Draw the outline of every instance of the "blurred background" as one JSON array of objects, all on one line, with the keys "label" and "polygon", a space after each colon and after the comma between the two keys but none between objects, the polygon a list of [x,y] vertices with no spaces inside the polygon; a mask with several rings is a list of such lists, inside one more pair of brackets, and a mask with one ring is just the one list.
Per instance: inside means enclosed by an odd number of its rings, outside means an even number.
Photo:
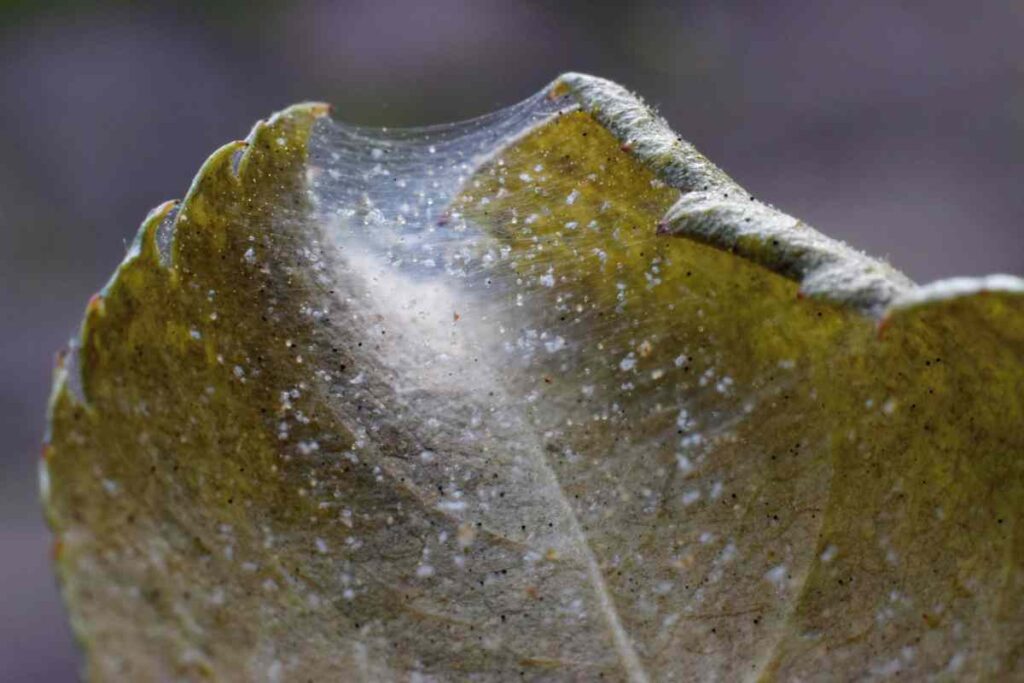
[{"label": "blurred background", "polygon": [[757,196],[872,254],[884,256],[919,282],[959,274],[1024,271],[1024,87],[1024,4],[1017,2],[803,2],[742,3],[635,0],[627,4],[498,0],[426,0],[334,2],[320,0],[147,3],[0,2],[0,444],[0,681],[73,680],[77,657],[49,565],[50,542],[37,501],[36,470],[53,354],[77,327],[87,299],[109,277],[146,212],[164,199],[181,197],[205,156],[225,141],[243,137],[256,120],[296,100],[332,101],[337,117],[350,122],[393,126],[435,123],[472,117],[525,98],[568,69],[611,77],[643,94],[676,129]]}]

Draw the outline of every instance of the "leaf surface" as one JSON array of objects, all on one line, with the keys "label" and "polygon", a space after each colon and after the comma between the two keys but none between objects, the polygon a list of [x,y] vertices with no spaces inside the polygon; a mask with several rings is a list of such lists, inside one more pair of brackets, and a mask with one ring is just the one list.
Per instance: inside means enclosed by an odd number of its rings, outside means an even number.
[{"label": "leaf surface", "polygon": [[604,80],[570,73],[533,99],[490,117],[450,127],[388,133],[335,124],[320,105],[298,105],[257,126],[247,141],[224,146],[206,162],[184,200],[154,209],[112,281],[89,305],[81,333],[58,366],[41,477],[65,597],[93,679],[381,680],[408,679],[663,680],[1021,676],[1024,561],[1024,282],[1006,275],[917,287],[904,276],[749,196],[625,90]]}]

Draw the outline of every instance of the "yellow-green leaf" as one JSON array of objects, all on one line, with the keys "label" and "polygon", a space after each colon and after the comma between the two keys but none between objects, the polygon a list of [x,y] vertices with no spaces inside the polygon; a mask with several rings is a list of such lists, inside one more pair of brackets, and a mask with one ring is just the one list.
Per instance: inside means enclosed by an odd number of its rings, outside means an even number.
[{"label": "yellow-green leaf", "polygon": [[1009,678],[1024,673],[1024,281],[1007,275],[917,286],[888,265],[861,254],[748,195],[627,91],[602,79],[569,73],[533,99],[475,122],[413,131],[373,131],[335,123],[321,104],[291,107],[209,158],[183,201],[154,209],[112,281],[91,301],[80,333],[58,368],[40,480],[56,543],[56,565],[88,673],[97,680],[508,680],[789,680],[884,678]]}]

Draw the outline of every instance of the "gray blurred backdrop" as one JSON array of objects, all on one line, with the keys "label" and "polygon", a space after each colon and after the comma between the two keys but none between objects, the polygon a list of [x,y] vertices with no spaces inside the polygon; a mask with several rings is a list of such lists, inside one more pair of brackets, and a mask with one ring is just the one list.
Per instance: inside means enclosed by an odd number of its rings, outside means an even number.
[{"label": "gray blurred backdrop", "polygon": [[243,137],[254,121],[295,100],[332,101],[337,117],[356,123],[396,126],[443,122],[478,115],[531,95],[562,71],[579,70],[606,76],[637,90],[660,109],[671,125],[755,194],[872,254],[884,256],[919,282],[957,274],[1024,271],[1024,188],[1020,188],[1024,145],[1024,4],[1017,2],[805,2],[738,3],[636,0],[624,5],[500,0],[427,0],[332,2],[324,0],[84,4],[0,1],[0,444],[0,681],[68,680],[76,677],[76,655],[49,566],[50,541],[37,502],[36,472],[53,353],[77,326],[87,299],[110,275],[147,210],[168,198],[181,197],[205,156],[225,141]]}]

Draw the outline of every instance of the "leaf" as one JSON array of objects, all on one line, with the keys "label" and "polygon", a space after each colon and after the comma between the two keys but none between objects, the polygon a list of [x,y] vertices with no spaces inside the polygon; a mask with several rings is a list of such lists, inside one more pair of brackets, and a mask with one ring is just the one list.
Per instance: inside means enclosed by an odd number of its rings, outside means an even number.
[{"label": "leaf", "polygon": [[41,478],[64,596],[92,678],[272,680],[508,679],[706,680],[910,677],[1005,678],[1024,674],[1024,429],[1024,282],[1011,276],[951,280],[924,287],[749,196],[624,89],[601,79],[570,73],[528,102],[478,121],[451,127],[386,133],[334,124],[321,104],[292,106],[210,157],[183,201],[155,208],[111,282],[90,302],[80,335],[58,363]]}]

